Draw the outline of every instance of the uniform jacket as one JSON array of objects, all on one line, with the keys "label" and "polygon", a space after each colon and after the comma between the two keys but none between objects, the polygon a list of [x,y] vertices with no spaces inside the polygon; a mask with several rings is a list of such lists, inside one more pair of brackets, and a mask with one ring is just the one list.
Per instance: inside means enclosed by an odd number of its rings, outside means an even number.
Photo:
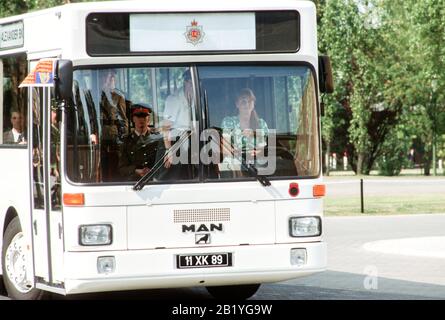
[{"label": "uniform jacket", "polygon": [[101,109],[101,117],[103,125],[103,136],[102,138],[104,142],[114,144],[120,144],[129,131],[129,123],[127,115],[127,109],[125,99],[122,95],[114,91],[107,94],[102,92],[100,105]]},{"label": "uniform jacket", "polygon": [[134,132],[125,137],[122,145],[119,160],[119,174],[127,180],[136,180],[140,178],[135,172],[136,169],[141,169],[146,167],[152,169],[156,161],[158,150],[160,145],[163,141],[162,136],[157,133],[148,133],[144,136],[139,136]]}]

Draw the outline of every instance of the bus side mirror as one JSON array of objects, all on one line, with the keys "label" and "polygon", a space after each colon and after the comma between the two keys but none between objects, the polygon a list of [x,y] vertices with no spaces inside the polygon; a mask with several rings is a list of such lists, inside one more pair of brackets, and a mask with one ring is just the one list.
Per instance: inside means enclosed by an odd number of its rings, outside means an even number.
[{"label": "bus side mirror", "polygon": [[320,92],[323,93],[333,93],[334,89],[333,77],[331,64],[330,59],[328,56],[319,56],[319,84]]},{"label": "bus side mirror", "polygon": [[72,90],[73,84],[73,64],[71,60],[58,60],[56,64],[55,77],[55,91],[56,99],[60,101],[71,101],[73,98],[73,94]]}]

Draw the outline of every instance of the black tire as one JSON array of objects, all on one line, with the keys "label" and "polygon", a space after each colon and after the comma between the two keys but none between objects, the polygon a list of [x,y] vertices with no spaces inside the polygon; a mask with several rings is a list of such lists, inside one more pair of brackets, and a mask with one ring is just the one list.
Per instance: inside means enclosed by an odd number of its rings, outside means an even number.
[{"label": "black tire", "polygon": [[29,292],[25,293],[20,292],[14,285],[9,278],[7,273],[5,269],[6,251],[11,242],[16,235],[22,231],[18,217],[14,217],[8,225],[5,231],[3,239],[2,257],[3,274],[3,278],[4,286],[8,295],[11,299],[20,300],[39,300],[44,298],[45,294],[43,291],[35,288],[31,289]]},{"label": "black tire", "polygon": [[250,285],[244,285],[222,286],[218,286],[206,287],[207,291],[216,299],[231,300],[245,300],[251,297],[256,293],[260,286],[260,284],[252,284]]},{"label": "black tire", "polygon": [[7,295],[6,289],[5,289],[3,281],[3,277],[4,276],[0,275],[0,295],[5,296]]}]

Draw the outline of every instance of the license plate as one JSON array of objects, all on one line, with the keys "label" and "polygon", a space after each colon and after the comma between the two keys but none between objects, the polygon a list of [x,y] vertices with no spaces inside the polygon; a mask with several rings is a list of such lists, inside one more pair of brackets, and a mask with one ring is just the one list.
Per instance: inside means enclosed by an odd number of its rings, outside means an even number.
[{"label": "license plate", "polygon": [[219,267],[227,267],[232,266],[232,253],[218,253],[214,254],[203,254],[181,255],[177,255],[177,268],[181,269],[190,268],[196,268]]}]

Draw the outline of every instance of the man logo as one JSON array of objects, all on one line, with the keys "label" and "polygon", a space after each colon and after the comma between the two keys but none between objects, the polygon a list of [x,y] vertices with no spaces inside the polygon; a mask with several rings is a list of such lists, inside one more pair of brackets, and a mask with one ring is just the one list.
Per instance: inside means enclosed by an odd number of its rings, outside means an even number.
[{"label": "man logo", "polygon": [[198,226],[196,225],[192,225],[186,226],[188,225],[182,225],[182,231],[183,233],[190,232],[214,232],[218,231],[223,232],[223,224],[210,224],[210,226],[204,225],[206,224],[202,224]]},{"label": "man logo", "polygon": [[211,243],[210,238],[210,234],[195,234],[195,244],[209,244]]}]

